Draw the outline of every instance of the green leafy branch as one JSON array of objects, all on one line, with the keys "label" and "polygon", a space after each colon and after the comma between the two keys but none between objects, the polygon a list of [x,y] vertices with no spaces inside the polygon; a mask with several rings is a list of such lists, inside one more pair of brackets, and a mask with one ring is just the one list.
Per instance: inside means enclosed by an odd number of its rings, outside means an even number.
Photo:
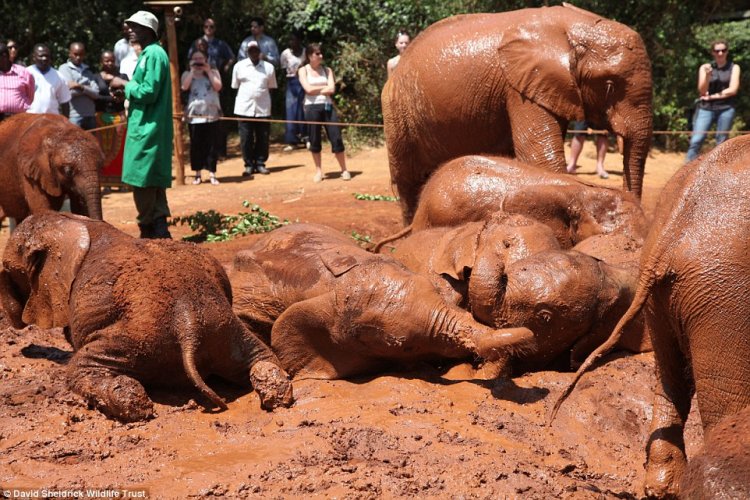
[{"label": "green leafy branch", "polygon": [[364,235],[357,232],[353,230],[351,233],[351,237],[361,246],[367,246],[372,243],[372,239],[370,235]]},{"label": "green leafy branch", "polygon": [[354,197],[358,200],[377,201],[383,201],[394,202],[399,201],[399,198],[397,197],[385,195],[377,195],[362,193],[353,193]]},{"label": "green leafy branch", "polygon": [[199,242],[205,241],[209,242],[226,241],[238,236],[268,232],[290,223],[287,219],[280,221],[278,217],[262,209],[258,204],[252,204],[246,200],[241,204],[246,208],[250,208],[250,212],[241,212],[236,215],[224,215],[212,209],[205,212],[199,211],[191,215],[172,218],[170,225],[188,225],[192,231],[196,230],[197,234],[186,236],[184,240]]}]

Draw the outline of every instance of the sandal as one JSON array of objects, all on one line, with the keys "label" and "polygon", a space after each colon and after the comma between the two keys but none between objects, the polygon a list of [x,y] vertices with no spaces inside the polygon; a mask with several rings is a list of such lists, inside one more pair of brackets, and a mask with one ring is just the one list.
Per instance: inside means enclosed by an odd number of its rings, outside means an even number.
[{"label": "sandal", "polygon": [[196,176],[192,183],[193,185],[197,185],[201,184],[202,181],[200,176]]},{"label": "sandal", "polygon": [[599,177],[602,179],[607,179],[609,178],[609,174],[605,171],[601,173],[599,173]]},{"label": "sandal", "polygon": [[212,176],[210,178],[210,183],[213,185],[218,185],[219,183],[218,179],[216,177]]}]

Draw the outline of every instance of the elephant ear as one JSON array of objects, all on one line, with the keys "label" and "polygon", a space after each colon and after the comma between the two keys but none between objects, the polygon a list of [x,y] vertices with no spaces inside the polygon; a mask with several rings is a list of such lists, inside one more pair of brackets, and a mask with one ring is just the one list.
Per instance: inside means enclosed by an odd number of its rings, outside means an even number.
[{"label": "elephant ear", "polygon": [[[38,138],[33,136],[40,131],[40,127],[32,127],[19,138],[19,145],[17,151],[17,156],[20,172],[30,181],[40,186],[50,196],[57,197],[63,194],[62,188],[57,178],[57,174],[50,163],[50,157],[57,139],[57,134],[48,135],[44,136],[40,144]],[[55,130],[50,127],[50,131]]]},{"label": "elephant ear", "polygon": [[576,54],[564,30],[547,25],[528,24],[517,27],[517,32],[505,36],[498,50],[500,67],[509,85],[524,97],[544,108],[554,115],[569,120],[584,120],[583,102],[576,76]]},{"label": "elephant ear", "polygon": [[476,259],[479,237],[483,223],[467,224],[458,230],[446,233],[439,241],[432,254],[431,264],[434,273],[447,275],[456,280],[464,281],[468,279],[466,271],[473,269]]},{"label": "elephant ear", "polygon": [[35,324],[43,328],[64,327],[69,326],[69,302],[71,286],[90,247],[90,235],[84,223],[63,215],[52,214],[34,217],[46,217],[42,224],[37,224],[27,232],[24,255],[30,287],[30,294],[21,318],[25,324]]},{"label": "elephant ear", "polygon": [[359,265],[359,261],[354,256],[343,253],[339,250],[328,250],[320,253],[320,259],[325,266],[335,277],[339,277],[353,268]]}]

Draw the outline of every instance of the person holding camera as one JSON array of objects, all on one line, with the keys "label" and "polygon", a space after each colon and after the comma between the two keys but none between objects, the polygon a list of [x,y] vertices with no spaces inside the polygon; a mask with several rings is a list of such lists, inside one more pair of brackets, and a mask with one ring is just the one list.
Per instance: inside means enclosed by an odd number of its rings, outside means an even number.
[{"label": "person holding camera", "polygon": [[716,123],[716,146],[727,140],[735,114],[736,96],[738,92],[740,83],[740,67],[732,61],[729,55],[728,43],[723,40],[716,40],[711,45],[714,62],[701,65],[698,72],[698,87],[699,97],[693,120],[693,130],[687,155],[687,162],[694,160],[699,154],[706,135],[712,124]]},{"label": "person holding camera", "polygon": [[190,60],[190,69],[184,72],[181,78],[181,89],[189,93],[186,106],[185,114],[188,125],[190,138],[190,153],[191,167],[195,174],[193,184],[197,185],[201,183],[201,170],[207,169],[210,175],[209,180],[212,185],[220,184],[216,177],[216,167],[221,145],[221,133],[219,120],[222,114],[219,95],[222,85],[221,76],[218,70],[209,65],[207,52],[199,48],[193,51]]}]

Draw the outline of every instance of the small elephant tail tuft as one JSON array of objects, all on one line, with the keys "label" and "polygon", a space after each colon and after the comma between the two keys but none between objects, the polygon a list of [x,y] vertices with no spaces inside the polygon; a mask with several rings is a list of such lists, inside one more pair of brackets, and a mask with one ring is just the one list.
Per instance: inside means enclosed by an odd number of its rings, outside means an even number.
[{"label": "small elephant tail tuft", "polygon": [[183,365],[189,378],[200,392],[222,410],[228,410],[227,403],[209,387],[202,378],[195,365],[195,349],[191,342],[182,340],[181,344]]},{"label": "small elephant tail tuft", "polygon": [[382,247],[386,244],[401,238],[411,233],[412,229],[412,223],[400,231],[394,234],[387,237],[376,244],[372,249],[372,253],[379,253]]}]

